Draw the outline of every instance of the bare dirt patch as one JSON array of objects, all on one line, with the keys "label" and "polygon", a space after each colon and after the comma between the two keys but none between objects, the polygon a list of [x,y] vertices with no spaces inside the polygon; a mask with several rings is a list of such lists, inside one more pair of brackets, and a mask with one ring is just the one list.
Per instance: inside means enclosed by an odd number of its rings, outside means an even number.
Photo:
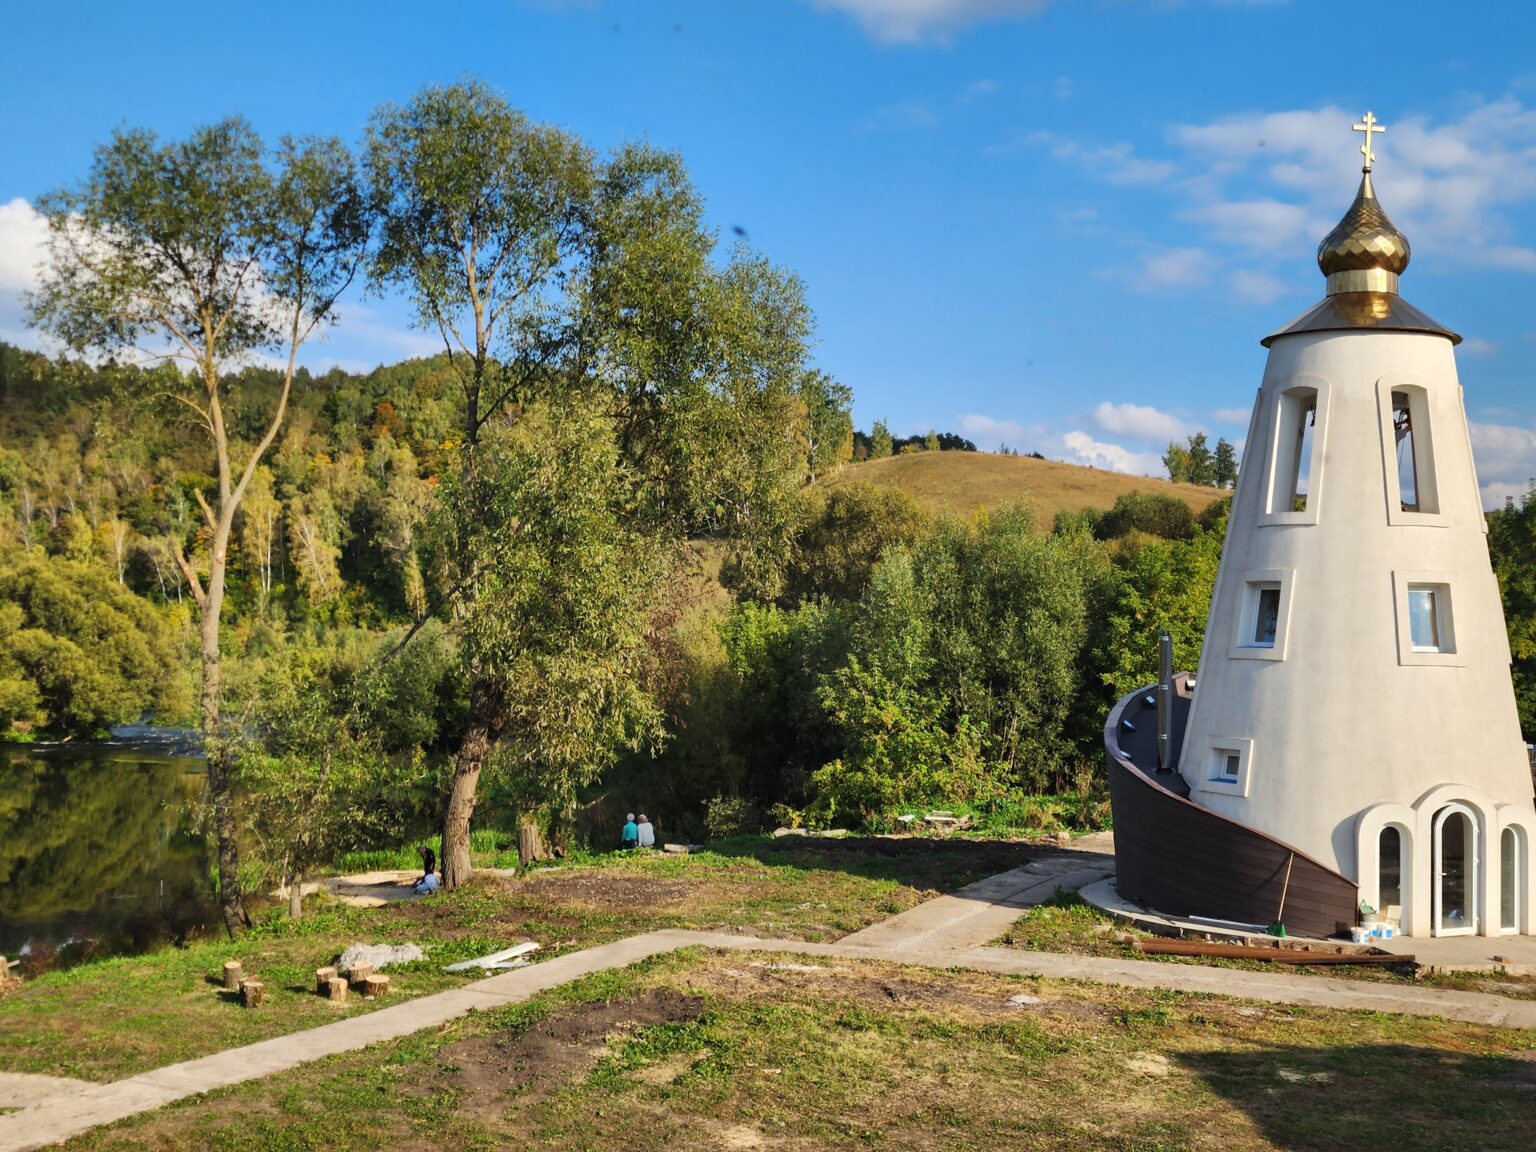
[{"label": "bare dirt patch", "polygon": [[1029,1002],[1017,1002],[1018,985],[1001,986],[991,977],[951,970],[938,977],[916,970],[878,962],[834,963],[818,966],[795,961],[761,960],[744,964],[738,956],[708,957],[689,974],[689,987],[737,1000],[747,997],[776,1000],[788,993],[831,1001],[849,1002],[880,1011],[913,1010],[986,1019],[1018,1016],[1022,1011],[1102,1020],[1105,1014],[1090,1002],[1026,993]]},{"label": "bare dirt patch", "polygon": [[627,1036],[649,1025],[697,1020],[705,1006],[702,998],[670,988],[655,988],[631,1000],[574,1005],[536,1021],[521,1030],[470,1039],[444,1048],[439,1056],[453,1088],[460,1094],[459,1111],[481,1118],[501,1118],[514,1096],[524,1105],[540,1101],[566,1084],[585,1078],[607,1052],[609,1041]]},{"label": "bare dirt patch", "polygon": [[656,1061],[634,1070],[628,1074],[637,1081],[656,1087],[666,1087],[689,1072],[707,1054],[704,1049],[692,1052],[682,1053]]}]

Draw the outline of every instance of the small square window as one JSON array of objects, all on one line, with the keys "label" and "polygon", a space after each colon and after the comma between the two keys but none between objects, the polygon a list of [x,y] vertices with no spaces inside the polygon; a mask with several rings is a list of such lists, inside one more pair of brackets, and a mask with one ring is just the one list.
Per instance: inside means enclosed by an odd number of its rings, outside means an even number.
[{"label": "small square window", "polygon": [[1221,736],[1213,738],[1206,747],[1204,779],[1190,781],[1192,786],[1203,791],[1220,794],[1243,796],[1248,795],[1252,766],[1253,740],[1246,737]]},{"label": "small square window", "polygon": [[1213,750],[1213,770],[1212,779],[1223,782],[1236,783],[1240,777],[1241,769],[1241,752],[1231,749],[1219,748]]},{"label": "small square window", "polygon": [[1441,641],[1442,631],[1438,590],[1432,587],[1410,586],[1408,592],[1410,631],[1412,647],[1415,652],[1435,653],[1443,651]]},{"label": "small square window", "polygon": [[1291,570],[1266,569],[1247,572],[1232,619],[1232,646],[1229,651],[1230,657],[1242,659],[1284,660],[1286,653],[1294,577]]},{"label": "small square window", "polygon": [[1453,596],[1448,574],[1426,571],[1398,572],[1393,574],[1398,640],[1398,662],[1403,665],[1436,666],[1463,666],[1464,661],[1459,651]]}]

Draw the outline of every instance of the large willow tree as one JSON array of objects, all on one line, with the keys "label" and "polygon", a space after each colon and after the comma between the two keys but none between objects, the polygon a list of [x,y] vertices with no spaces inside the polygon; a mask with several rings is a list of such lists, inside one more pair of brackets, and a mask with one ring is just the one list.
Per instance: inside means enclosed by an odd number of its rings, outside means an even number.
[{"label": "large willow tree", "polygon": [[[805,470],[805,408],[794,395],[804,371],[811,323],[798,280],[742,252],[717,269],[700,202],[677,156],[641,146],[623,147],[605,160],[564,131],[532,123],[481,82],[422,90],[408,105],[379,109],[368,133],[368,170],[383,226],[372,279],[410,296],[420,325],[440,335],[461,386],[460,443],[452,499],[444,504],[431,607],[456,622],[470,701],[444,811],[442,868],[445,886],[453,888],[471,875],[467,837],[483,768],[498,750],[554,798],[595,774],[651,726],[655,708],[645,688],[644,633],[659,602],[658,589],[687,537],[707,532],[730,540],[732,579],[770,589],[777,584],[792,527],[791,500]],[[601,542],[604,534],[630,543],[634,564]],[[537,437],[523,424],[536,416],[545,429]]]},{"label": "large willow tree", "polygon": [[[338,140],[284,140],[271,151],[246,121],[232,119],[194,130],[184,141],[163,142],[145,130],[121,130],[97,150],[88,178],[80,186],[52,193],[39,204],[50,230],[40,285],[29,300],[32,322],[79,352],[177,364],[181,373],[145,375],[159,390],[143,399],[167,402],[205,440],[212,484],[196,490],[205,549],[193,554],[178,540],[177,563],[198,610],[201,642],[201,724],[217,841],[222,914],[231,936],[246,922],[240,881],[232,755],[221,725],[221,627],[231,535],[236,515],[263,458],[284,426],[299,347],[333,318],[335,303],[361,265],[369,235],[369,215],[350,154]],[[238,382],[229,372],[259,353],[279,355],[285,363],[282,385],[262,420],[262,429],[255,443],[240,442],[228,420]]]}]

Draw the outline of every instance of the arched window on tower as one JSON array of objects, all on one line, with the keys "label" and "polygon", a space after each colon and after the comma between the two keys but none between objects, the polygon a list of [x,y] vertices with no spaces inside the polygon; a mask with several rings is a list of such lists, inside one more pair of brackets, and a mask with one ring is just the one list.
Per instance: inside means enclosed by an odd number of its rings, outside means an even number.
[{"label": "arched window on tower", "polygon": [[1387,460],[1389,520],[1394,523],[1423,523],[1413,517],[1436,514],[1440,512],[1428,391],[1420,385],[1404,383],[1401,379],[1381,381],[1384,448]]},{"label": "arched window on tower", "polygon": [[1312,461],[1317,421],[1318,397],[1315,388],[1297,387],[1281,394],[1277,411],[1274,468],[1271,474],[1268,513],[1274,514],[1309,511],[1309,502],[1316,496],[1311,491]]}]

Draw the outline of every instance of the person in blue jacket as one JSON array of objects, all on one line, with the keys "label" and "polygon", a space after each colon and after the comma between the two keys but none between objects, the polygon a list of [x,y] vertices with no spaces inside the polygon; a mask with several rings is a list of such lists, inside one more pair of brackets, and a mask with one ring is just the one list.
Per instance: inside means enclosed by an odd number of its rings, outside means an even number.
[{"label": "person in blue jacket", "polygon": [[626,821],[621,834],[621,850],[633,849],[638,845],[639,831],[634,814],[630,813],[626,817]]}]

